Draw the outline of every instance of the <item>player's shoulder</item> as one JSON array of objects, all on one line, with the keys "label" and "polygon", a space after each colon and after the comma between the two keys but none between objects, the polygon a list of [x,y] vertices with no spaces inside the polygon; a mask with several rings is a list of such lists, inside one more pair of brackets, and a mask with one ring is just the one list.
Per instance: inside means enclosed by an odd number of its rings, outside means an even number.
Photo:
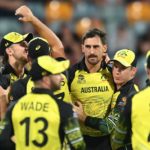
[{"label": "player's shoulder", "polygon": [[24,85],[22,86],[26,85],[30,78],[30,76],[26,76],[26,77],[18,80],[13,83],[12,86],[15,86]]},{"label": "player's shoulder", "polygon": [[146,86],[148,87],[145,87],[138,92],[134,97],[134,98],[138,98],[139,97],[143,98],[143,96],[149,96],[150,94],[150,86]]},{"label": "player's shoulder", "polygon": [[10,84],[10,74],[4,74],[0,73],[0,86],[2,86],[5,90]]},{"label": "player's shoulder", "polygon": [[10,96],[11,100],[15,101],[19,99],[26,94],[26,88],[28,81],[30,77],[26,76],[28,77],[23,78],[25,79],[20,79],[16,81],[11,85],[10,92]]},{"label": "player's shoulder", "polygon": [[68,113],[72,112],[72,105],[71,104],[64,101],[58,99],[56,95],[53,95],[53,99],[54,99],[58,106],[59,107],[60,113],[65,114],[70,114]]}]

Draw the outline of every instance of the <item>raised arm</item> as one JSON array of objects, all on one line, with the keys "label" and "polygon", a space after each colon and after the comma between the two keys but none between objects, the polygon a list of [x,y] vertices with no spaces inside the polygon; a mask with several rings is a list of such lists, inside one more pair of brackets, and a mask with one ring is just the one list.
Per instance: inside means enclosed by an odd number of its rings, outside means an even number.
[{"label": "raised arm", "polygon": [[19,17],[19,21],[26,22],[30,23],[33,26],[40,36],[48,40],[48,41],[52,48],[52,56],[56,58],[59,57],[67,58],[65,57],[64,48],[64,47],[62,43],[55,33],[42,22],[33,14],[30,8],[24,5],[24,6],[19,7],[16,11],[15,15],[21,16]]}]

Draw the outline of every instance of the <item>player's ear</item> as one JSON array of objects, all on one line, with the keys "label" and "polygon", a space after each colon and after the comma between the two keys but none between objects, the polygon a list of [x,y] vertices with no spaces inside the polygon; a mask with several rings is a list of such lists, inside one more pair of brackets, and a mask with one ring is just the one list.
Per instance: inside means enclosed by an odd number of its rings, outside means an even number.
[{"label": "player's ear", "polygon": [[81,48],[82,53],[86,52],[85,51],[84,45],[82,43]]},{"label": "player's ear", "polygon": [[147,71],[148,78],[150,78],[150,69],[148,68],[146,69]]},{"label": "player's ear", "polygon": [[108,48],[107,44],[104,44],[103,47],[103,53],[107,53],[107,48]]},{"label": "player's ear", "polygon": [[107,44],[103,45],[103,52],[102,57],[104,61],[107,57],[107,45],[105,45]]},{"label": "player's ear", "polygon": [[136,67],[132,67],[132,76],[134,77],[137,71],[137,68]]},{"label": "player's ear", "polygon": [[12,48],[8,47],[7,49],[6,47],[6,54],[10,56],[12,53]]}]

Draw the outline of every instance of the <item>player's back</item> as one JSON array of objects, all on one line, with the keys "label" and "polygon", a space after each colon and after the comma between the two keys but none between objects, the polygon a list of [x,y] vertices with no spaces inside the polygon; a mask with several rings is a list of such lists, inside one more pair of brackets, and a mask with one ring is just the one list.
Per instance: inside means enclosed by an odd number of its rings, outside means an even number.
[{"label": "player's back", "polygon": [[61,148],[60,131],[60,121],[59,108],[57,104],[54,99],[47,94],[38,94],[30,93],[20,99],[14,108],[12,114],[12,118],[14,129],[14,130],[16,137],[16,150],[47,150],[51,149],[52,150],[56,150]]},{"label": "player's back", "polygon": [[150,122],[149,124],[150,120],[150,87],[147,87],[134,96],[132,100],[132,114],[131,118],[132,122],[132,141],[133,149],[137,150],[138,148],[139,150],[142,149],[146,150],[150,149]]}]

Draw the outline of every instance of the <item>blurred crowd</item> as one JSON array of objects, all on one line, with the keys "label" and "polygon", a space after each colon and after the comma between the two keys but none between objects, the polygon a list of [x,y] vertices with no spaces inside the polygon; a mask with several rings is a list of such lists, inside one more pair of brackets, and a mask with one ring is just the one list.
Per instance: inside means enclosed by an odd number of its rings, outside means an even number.
[{"label": "blurred crowd", "polygon": [[104,30],[107,34],[109,50],[108,53],[111,58],[118,49],[128,48],[134,50],[138,58],[138,72],[136,78],[136,82],[141,88],[145,86],[146,73],[144,69],[145,59],[145,55],[148,50],[150,50],[150,0],[144,0],[140,1],[134,0],[0,0],[0,37],[11,31],[22,33],[32,32],[36,35],[33,27],[28,24],[22,24],[18,22],[15,13],[16,8],[24,4],[30,7],[34,14],[54,31],[55,31],[62,41],[65,47],[66,56],[71,60],[71,64],[75,64],[81,57],[82,54],[80,46],[81,42],[81,36],[87,29],[96,27]]}]

